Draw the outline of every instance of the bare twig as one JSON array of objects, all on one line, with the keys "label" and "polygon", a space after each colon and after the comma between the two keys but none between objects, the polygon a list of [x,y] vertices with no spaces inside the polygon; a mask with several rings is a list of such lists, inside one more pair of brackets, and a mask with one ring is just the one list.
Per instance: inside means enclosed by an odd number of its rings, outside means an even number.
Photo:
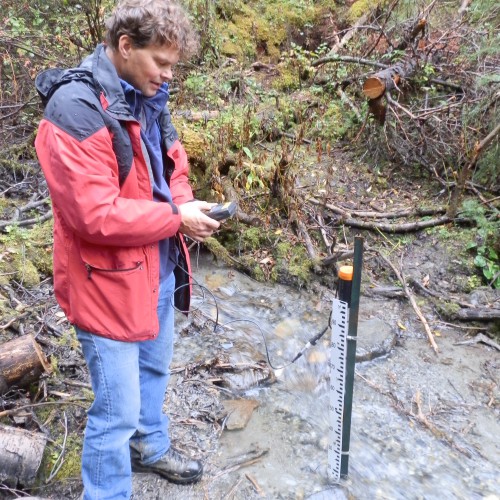
[{"label": "bare twig", "polygon": [[395,274],[397,278],[401,283],[404,291],[410,302],[415,312],[422,323],[430,343],[433,348],[435,353],[438,354],[438,347],[435,341],[432,333],[426,319],[423,315],[418,306],[414,297],[407,284],[404,274],[397,269],[391,261],[387,258],[379,251],[377,251],[378,254],[387,265],[392,269]]},{"label": "bare twig", "polygon": [[45,481],[45,485],[46,484],[50,483],[55,477],[61,468],[64,463],[64,455],[66,447],[66,443],[68,434],[68,425],[66,412],[63,412],[64,418],[64,435],[61,453],[59,455],[55,462],[49,475]]}]

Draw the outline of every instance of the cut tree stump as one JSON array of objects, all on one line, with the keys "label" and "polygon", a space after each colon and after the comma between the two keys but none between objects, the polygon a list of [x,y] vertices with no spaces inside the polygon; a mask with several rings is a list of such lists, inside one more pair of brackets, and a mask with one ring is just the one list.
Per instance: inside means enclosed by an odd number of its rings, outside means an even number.
[{"label": "cut tree stump", "polygon": [[363,87],[363,92],[368,99],[375,99],[385,94],[385,92],[392,90],[399,84],[400,80],[410,78],[415,71],[417,66],[416,60],[411,59],[397,63],[390,67],[380,71],[374,74],[365,80]]},{"label": "cut tree stump", "polygon": [[41,348],[31,335],[25,335],[4,343],[0,345],[0,395],[5,393],[12,388],[20,388],[28,386],[32,382],[37,381],[42,373],[51,373],[51,367]]},{"label": "cut tree stump", "polygon": [[47,439],[44,434],[32,432],[25,430],[0,424],[0,482],[4,483],[14,488],[20,486],[28,486],[32,485],[36,477],[43,455]]}]

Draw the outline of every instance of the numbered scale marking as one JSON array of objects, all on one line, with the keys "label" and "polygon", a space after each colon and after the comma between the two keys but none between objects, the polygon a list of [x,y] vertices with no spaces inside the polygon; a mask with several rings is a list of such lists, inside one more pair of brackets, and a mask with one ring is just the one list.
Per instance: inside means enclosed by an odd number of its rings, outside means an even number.
[{"label": "numbered scale marking", "polygon": [[329,433],[328,460],[328,472],[331,479],[336,482],[340,481],[341,462],[342,454],[342,434],[344,402],[346,366],[347,339],[349,319],[349,309],[347,303],[338,299],[333,299],[331,329],[332,333],[330,353],[330,397],[329,416],[330,420]]}]

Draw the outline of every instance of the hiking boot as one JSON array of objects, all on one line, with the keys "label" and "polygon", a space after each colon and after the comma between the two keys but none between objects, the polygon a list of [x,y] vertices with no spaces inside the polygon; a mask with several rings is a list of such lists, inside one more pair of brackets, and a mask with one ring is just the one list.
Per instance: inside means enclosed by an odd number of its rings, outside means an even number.
[{"label": "hiking boot", "polygon": [[173,483],[180,484],[187,484],[196,482],[201,478],[203,471],[203,467],[200,461],[188,457],[172,447],[157,461],[151,464],[143,464],[139,458],[133,454],[131,458],[132,472],[155,473]]}]

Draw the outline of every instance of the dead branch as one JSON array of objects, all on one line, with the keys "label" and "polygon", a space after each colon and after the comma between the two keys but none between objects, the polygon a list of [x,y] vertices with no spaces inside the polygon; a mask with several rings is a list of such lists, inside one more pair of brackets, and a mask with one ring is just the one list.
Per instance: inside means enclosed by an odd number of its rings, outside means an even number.
[{"label": "dead branch", "polygon": [[348,251],[346,252],[336,252],[331,255],[324,258],[320,261],[322,266],[329,266],[339,261],[343,261],[349,259],[353,257],[354,253],[353,251]]},{"label": "dead branch", "polygon": [[500,351],[500,345],[492,339],[481,333],[477,334],[473,339],[465,341],[458,342],[453,345],[468,345],[475,344],[481,342]]},{"label": "dead branch", "polygon": [[430,289],[423,286],[419,281],[415,279],[410,277],[409,281],[411,285],[419,289],[424,294],[438,299],[442,301],[452,302],[461,306],[465,308],[476,308],[473,304],[466,302],[462,301],[455,297],[445,296],[442,292],[438,293]]},{"label": "dead branch", "polygon": [[500,123],[495,126],[491,132],[478,143],[475,145],[472,160],[464,165],[461,171],[456,185],[451,198],[447,214],[450,218],[454,218],[457,213],[465,187],[466,182],[471,172],[474,168],[481,154],[487,147],[500,133]]},{"label": "dead branch", "polygon": [[341,88],[337,88],[337,94],[341,100],[341,102],[345,103],[353,112],[361,123],[362,120],[361,113],[359,109],[356,107],[352,101],[347,95]]},{"label": "dead branch", "polygon": [[255,478],[248,473],[245,473],[245,476],[250,482],[254,488],[256,492],[260,497],[264,497],[265,495],[264,491],[262,489],[257,482]]},{"label": "dead branch", "polygon": [[70,404],[78,406],[84,409],[88,408],[81,403],[81,398],[77,399],[73,397],[70,400],[70,398],[59,401],[49,401],[25,405],[15,408],[7,410],[0,411],[0,418],[7,416],[14,415],[19,412],[24,410],[33,408],[46,406],[53,405],[59,406],[60,405]]},{"label": "dead branch", "polygon": [[269,453],[269,449],[260,450],[256,449],[255,450],[251,450],[243,455],[234,463],[229,465],[225,467],[212,478],[215,479],[221,476],[247,466],[255,463],[261,459],[261,458]]},{"label": "dead branch", "polygon": [[30,486],[35,482],[36,476],[41,463],[47,440],[47,436],[45,434],[8,426],[0,424],[0,449],[1,453],[0,468],[0,482],[14,482],[15,485]]},{"label": "dead branch", "polygon": [[367,59],[357,57],[349,56],[340,56],[336,54],[332,56],[327,56],[313,61],[311,65],[314,67],[333,62],[347,62],[354,63],[362,65],[366,65],[378,68],[384,69],[388,67],[388,65]]},{"label": "dead branch", "polygon": [[34,339],[32,335],[24,335],[0,344],[0,395],[3,394],[13,387],[24,387],[38,380],[43,373],[51,374],[52,369],[46,357],[41,348]]},{"label": "dead branch", "polygon": [[350,217],[354,216],[358,217],[391,219],[408,217],[429,216],[447,212],[445,206],[440,206],[432,208],[425,208],[407,209],[390,212],[363,211],[355,210],[350,210],[348,211],[340,207],[327,203],[321,201],[314,198],[310,198],[307,200],[317,205],[324,206],[335,213],[339,214],[346,217]]},{"label": "dead branch", "polygon": [[335,246],[335,236],[333,236],[333,239],[330,239],[329,235],[328,235],[325,227],[325,223],[322,215],[321,214],[317,214],[316,216],[317,222],[318,220],[320,232],[328,254],[331,255],[333,247]]},{"label": "dead branch", "polygon": [[406,278],[403,272],[398,270],[391,261],[387,258],[379,251],[375,250],[384,262],[392,269],[395,274],[397,278],[401,283],[406,296],[407,296],[415,312],[422,323],[430,343],[433,348],[435,353],[438,354],[438,347],[435,341],[432,333],[426,319],[421,312],[417,304],[413,294],[410,290],[407,284]]},{"label": "dead branch", "polygon": [[462,2],[460,7],[458,10],[458,14],[461,16],[463,16],[466,12],[469,6],[472,2],[472,0],[462,0]]},{"label": "dead branch", "polygon": [[292,209],[290,212],[290,220],[294,222],[299,238],[301,238],[305,246],[311,260],[312,261],[316,271],[319,271],[318,258],[314,245],[307,229],[305,225],[302,221],[298,216],[295,210]]},{"label": "dead branch", "polygon": [[452,221],[447,215],[437,218],[424,221],[396,224],[390,224],[371,222],[366,222],[351,218],[343,219],[342,223],[348,226],[363,229],[377,230],[393,234],[394,233],[405,233],[417,231],[427,228],[446,224]]},{"label": "dead branch", "polygon": [[465,309],[461,309],[456,313],[456,317],[462,320],[467,321],[491,321],[500,319],[500,309],[493,308],[489,308],[481,307],[483,308]]},{"label": "dead branch", "polygon": [[404,39],[400,43],[395,50],[404,50],[411,44],[412,44],[418,35],[423,32],[427,24],[426,18],[420,18],[414,25],[412,29]]},{"label": "dead branch", "polygon": [[331,57],[335,54],[348,43],[355,34],[365,23],[370,16],[372,12],[368,12],[363,15],[358,19],[354,25],[350,27],[346,34],[334,45],[328,53],[326,57]]},{"label": "dead branch", "polygon": [[[427,428],[435,436],[439,439],[442,439],[450,446],[469,458],[471,455],[470,451],[457,444],[452,437],[447,434],[429,421],[423,413],[421,409],[421,398],[419,390],[415,396],[414,401],[417,407],[417,415],[405,408],[405,404],[391,391],[384,389],[379,385],[368,379],[356,371],[356,375],[366,382],[369,386],[381,394],[389,397],[392,401],[394,408],[400,413],[411,418],[416,418],[417,422]],[[480,455],[482,454],[477,450],[473,450]]]},{"label": "dead branch", "polygon": [[19,227],[31,226],[48,220],[52,218],[52,210],[50,210],[42,216],[35,218],[18,221],[17,218],[7,221],[0,221],[0,231],[11,225],[15,225]]}]

